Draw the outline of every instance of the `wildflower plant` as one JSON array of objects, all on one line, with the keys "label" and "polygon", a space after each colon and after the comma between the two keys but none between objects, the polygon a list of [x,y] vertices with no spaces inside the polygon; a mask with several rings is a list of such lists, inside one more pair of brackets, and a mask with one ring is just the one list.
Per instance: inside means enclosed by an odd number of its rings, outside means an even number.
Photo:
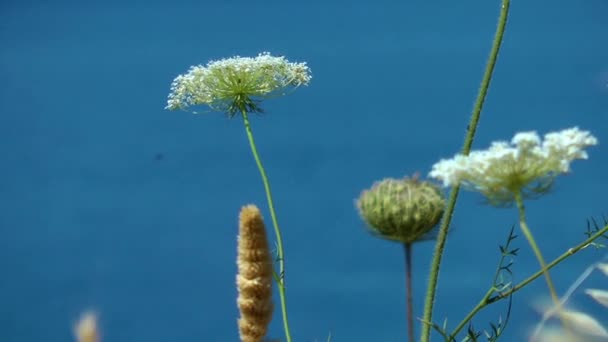
[{"label": "wildflower plant", "polygon": [[[473,327],[472,318],[485,307],[504,299],[509,299],[506,316],[493,323],[485,334],[487,341],[496,341],[502,335],[509,320],[513,294],[541,276],[545,277],[554,306],[545,312],[531,339],[538,337],[544,342],[551,332],[545,329],[545,322],[557,316],[564,325],[559,337],[575,338],[590,331],[603,338],[608,338],[608,331],[594,318],[581,312],[563,309],[571,294],[593,270],[598,269],[608,276],[608,263],[599,263],[586,270],[562,298],[558,297],[548,270],[588,246],[603,247],[596,239],[607,236],[608,225],[587,230],[588,238],[549,263],[545,261],[526,221],[524,200],[540,197],[549,191],[558,176],[569,172],[572,161],[587,158],[586,148],[597,144],[598,140],[589,132],[575,127],[547,134],[541,139],[536,132],[517,133],[510,142],[496,141],[486,150],[470,152],[501,46],[509,14],[510,0],[501,0],[501,9],[490,53],[470,119],[461,153],[450,159],[444,159],[432,166],[429,176],[452,188],[449,197],[445,198],[441,187],[430,181],[421,181],[417,175],[411,178],[396,179],[388,178],[375,183],[361,194],[355,203],[360,215],[375,236],[402,244],[405,250],[408,340],[414,342],[411,244],[431,238],[436,240],[424,304],[420,341],[429,342],[432,327],[448,342],[456,342],[457,335],[466,329],[466,335],[462,341],[477,341],[484,334]],[[287,313],[283,243],[269,181],[258,153],[248,114],[263,112],[262,104],[264,100],[285,95],[310,83],[312,77],[307,63],[291,63],[284,57],[264,52],[255,57],[232,57],[194,66],[173,80],[165,109],[195,112],[194,107],[207,106],[211,111],[224,112],[229,118],[242,117],[250,148],[262,179],[276,239],[276,258],[272,260],[260,209],[254,206],[244,206],[240,214],[238,244],[237,304],[241,316],[237,323],[242,342],[263,342],[272,318],[272,279],[277,284],[286,342],[292,342]],[[454,209],[461,186],[465,189],[481,193],[492,206],[506,207],[516,204],[519,214],[519,225],[540,264],[540,270],[517,284],[511,282],[513,259],[519,250],[511,245],[516,237],[512,228],[505,243],[499,247],[501,256],[489,289],[468,314],[450,331],[446,321],[442,326],[433,322],[433,309],[441,262]],[[79,342],[100,342],[95,315],[88,314],[83,316],[73,332]],[[587,289],[585,293],[601,305],[608,307],[608,291],[601,289]]]},{"label": "wildflower plant", "polygon": [[172,83],[166,109],[173,110],[187,110],[194,106],[204,105],[215,111],[224,112],[231,118],[238,115],[242,117],[251,150],[263,182],[273,225],[276,236],[278,271],[273,272],[280,296],[284,330],[287,342],[292,341],[288,323],[285,284],[284,254],[281,231],[279,226],[269,181],[256,146],[249,119],[248,114],[263,112],[261,105],[262,100],[283,95],[303,85],[308,85],[312,77],[310,70],[306,63],[293,63],[282,57],[277,57],[265,52],[255,57],[234,57],[210,62],[205,66],[200,65],[191,67],[187,73],[177,76]]},{"label": "wildflower plant", "polygon": [[[470,120],[461,153],[450,159],[442,160],[433,166],[429,176],[443,182],[451,191],[447,201],[438,185],[416,178],[386,179],[363,191],[356,203],[360,215],[375,236],[401,243],[405,249],[408,326],[408,339],[414,342],[411,279],[411,245],[431,236],[437,240],[430,270],[422,320],[421,342],[429,342],[432,326],[449,342],[455,342],[458,334],[468,326],[464,341],[477,341],[483,333],[474,329],[471,321],[478,312],[488,305],[508,298],[534,280],[544,275],[556,307],[557,316],[566,324],[574,315],[560,309],[560,302],[548,271],[568,257],[588,246],[608,231],[608,226],[589,233],[588,239],[551,262],[546,262],[526,222],[524,200],[538,197],[548,192],[559,175],[569,172],[571,161],[587,158],[586,148],[597,144],[597,139],[588,132],[580,130],[576,127],[557,132],[546,134],[542,140],[535,132],[517,133],[510,142],[494,142],[488,150],[470,152],[499,53],[509,14],[510,0],[501,0],[501,8],[493,43]],[[478,303],[451,332],[446,323],[442,326],[433,323],[432,316],[440,266],[454,209],[461,185],[465,189],[480,192],[494,206],[506,207],[516,204],[519,212],[519,226],[535,254],[540,265],[539,271],[517,284],[511,283],[512,260],[517,254],[518,249],[511,246],[515,236],[512,228],[505,244],[500,247],[501,257],[490,288]],[[286,341],[291,342],[287,313],[284,277],[284,255],[281,236],[268,179],[257,150],[248,115],[263,112],[262,101],[287,94],[300,86],[309,84],[311,79],[310,68],[304,63],[292,63],[283,58],[263,53],[254,58],[234,57],[191,67],[188,72],[175,78],[172,84],[166,109],[192,111],[195,106],[206,106],[212,110],[226,113],[231,118],[239,115],[243,120],[250,147],[263,182],[276,237],[278,270],[272,270],[279,292]],[[510,316],[511,300],[505,318],[490,324],[491,330],[484,335],[489,341],[496,341],[503,333]],[[266,296],[259,332],[255,334],[253,341],[261,339],[269,319],[271,304]],[[267,268],[262,285],[265,296],[271,290]],[[588,294],[604,299],[605,293],[596,291]],[[257,265],[252,269],[263,270]],[[440,223],[439,230],[433,230]]]},{"label": "wildflower plant", "polygon": [[544,258],[526,221],[523,200],[528,197],[537,197],[547,192],[557,176],[570,171],[570,165],[573,160],[587,158],[587,152],[583,149],[597,144],[597,139],[588,132],[575,127],[557,132],[546,134],[542,142],[536,132],[517,133],[511,141],[511,145],[505,142],[494,142],[488,150],[474,151],[467,155],[460,154],[451,159],[442,160],[434,165],[429,176],[443,181],[444,186],[462,185],[466,189],[477,191],[485,195],[489,202],[496,205],[508,205],[516,202],[519,212],[520,227],[533,250],[543,271],[553,302],[558,305],[559,301]]},{"label": "wildflower plant", "polygon": [[375,183],[370,189],[364,190],[356,202],[361,218],[365,221],[373,234],[378,237],[402,243],[404,248],[405,255],[407,319],[408,325],[408,335],[410,340],[414,341],[414,327],[412,279],[412,263],[411,248],[412,244],[429,238],[432,234],[432,230],[438,223],[444,211],[445,205],[445,197],[439,186],[427,181],[420,181],[417,174],[413,178],[396,179],[388,178]]}]

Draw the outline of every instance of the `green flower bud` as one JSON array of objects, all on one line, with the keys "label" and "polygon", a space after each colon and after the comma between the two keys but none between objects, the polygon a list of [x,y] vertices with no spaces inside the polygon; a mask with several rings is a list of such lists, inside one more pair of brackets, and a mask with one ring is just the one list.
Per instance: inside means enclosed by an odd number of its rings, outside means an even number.
[{"label": "green flower bud", "polygon": [[388,178],[374,184],[371,189],[363,191],[356,203],[362,218],[369,226],[372,232],[383,238],[409,244],[426,238],[430,230],[437,225],[443,214],[445,207],[445,197],[439,186],[426,181],[419,181],[417,177],[400,179]]}]

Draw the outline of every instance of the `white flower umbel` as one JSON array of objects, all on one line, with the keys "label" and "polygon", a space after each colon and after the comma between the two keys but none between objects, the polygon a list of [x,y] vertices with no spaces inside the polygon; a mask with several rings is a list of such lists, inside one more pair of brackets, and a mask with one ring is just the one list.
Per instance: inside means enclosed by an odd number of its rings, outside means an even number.
[{"label": "white flower umbel", "polygon": [[213,110],[225,112],[232,116],[240,112],[262,112],[258,104],[262,100],[269,97],[283,95],[290,89],[309,84],[311,77],[311,73],[306,63],[290,63],[283,57],[275,57],[266,52],[259,54],[256,58],[244,57],[235,57],[210,62],[205,66],[192,66],[186,74],[180,75],[173,81],[166,110],[185,109],[197,105],[207,105]]},{"label": "white flower umbel", "polygon": [[598,140],[587,131],[582,131],[575,127],[569,129],[546,134],[542,142],[536,132],[523,132],[515,135],[510,144],[504,141],[494,142],[488,150],[474,151],[466,156],[460,154],[451,159],[441,160],[433,166],[429,176],[443,181],[444,186],[452,186],[460,183],[466,189],[481,192],[493,205],[508,205],[513,202],[515,194],[519,192],[525,198],[535,197],[544,193],[551,187],[556,176],[570,171],[570,163],[576,159],[587,159],[587,154],[583,148],[598,144]]}]

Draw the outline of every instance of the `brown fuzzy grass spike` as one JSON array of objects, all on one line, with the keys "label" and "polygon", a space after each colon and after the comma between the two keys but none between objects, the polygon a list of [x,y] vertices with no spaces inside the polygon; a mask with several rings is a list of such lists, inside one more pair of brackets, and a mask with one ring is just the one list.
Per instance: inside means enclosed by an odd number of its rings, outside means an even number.
[{"label": "brown fuzzy grass spike", "polygon": [[100,342],[99,335],[97,325],[97,319],[95,314],[91,312],[87,312],[82,315],[80,319],[74,328],[74,333],[76,336],[78,342]]},{"label": "brown fuzzy grass spike", "polygon": [[273,272],[271,255],[263,219],[259,210],[255,205],[247,205],[241,209],[239,220],[238,253],[237,261],[238,269],[237,279],[238,297],[237,302],[241,316],[238,322],[241,342],[260,342],[267,333],[268,326],[272,318],[273,307],[272,298],[272,276]]}]

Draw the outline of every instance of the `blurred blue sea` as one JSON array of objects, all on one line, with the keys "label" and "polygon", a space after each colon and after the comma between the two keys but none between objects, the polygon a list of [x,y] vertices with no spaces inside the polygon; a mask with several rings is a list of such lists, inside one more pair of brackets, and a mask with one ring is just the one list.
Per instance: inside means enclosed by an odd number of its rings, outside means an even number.
[{"label": "blurred blue sea", "polygon": [[[402,250],[399,246],[369,236],[355,209],[354,199],[377,179],[429,172],[432,164],[459,151],[494,33],[500,1],[258,1],[3,1],[0,5],[0,269],[0,342],[71,341],[71,327],[85,309],[98,312],[104,341],[238,341],[235,276],[236,220],[241,205],[255,202],[269,219],[263,188],[240,121],[217,113],[194,114],[164,110],[171,80],[194,64],[236,55],[254,56],[263,51],[308,63],[313,73],[312,84],[286,97],[264,102],[266,114],[252,118],[253,130],[272,185],[286,248],[288,306],[294,341],[324,341],[331,332],[332,341],[406,341]],[[483,149],[495,140],[509,140],[517,131],[536,130],[541,134],[574,126],[591,131],[601,143],[589,150],[590,160],[574,162],[572,174],[560,178],[553,193],[527,204],[529,222],[547,259],[553,259],[583,239],[587,218],[608,215],[608,20],[608,0],[562,1],[513,1],[505,39],[474,146]],[[516,209],[498,209],[483,205],[480,195],[462,191],[444,257],[434,319],[454,326],[474,306],[488,288],[499,257],[498,248],[517,219]],[[539,317],[533,305],[547,293],[542,278],[515,295],[510,325],[503,341],[522,341]],[[602,258],[605,252],[588,249],[570,259],[551,272],[562,294],[586,266]],[[414,246],[415,311],[420,316],[433,244],[429,242]],[[516,282],[539,269],[524,239],[517,239],[521,251],[513,267]],[[505,302],[490,307],[473,321],[480,329],[506,311]],[[589,310],[608,324],[608,312],[580,295],[579,309]],[[278,304],[270,337],[283,338]],[[604,287],[607,280],[595,277],[589,286]]]}]

